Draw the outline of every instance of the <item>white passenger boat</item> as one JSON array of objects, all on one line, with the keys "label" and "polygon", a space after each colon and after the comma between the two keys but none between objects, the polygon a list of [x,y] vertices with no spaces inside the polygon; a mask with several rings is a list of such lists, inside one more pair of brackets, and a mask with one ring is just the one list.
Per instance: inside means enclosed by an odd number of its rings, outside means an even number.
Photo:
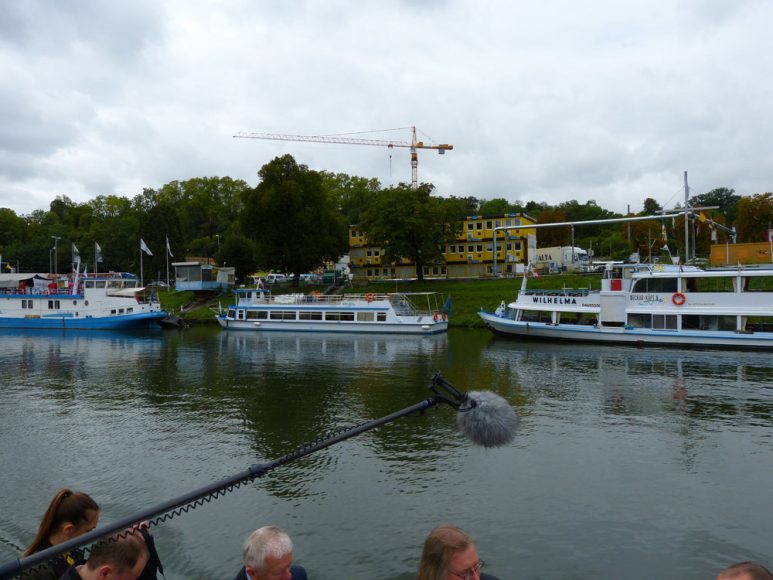
[{"label": "white passenger boat", "polygon": [[297,294],[273,295],[264,289],[237,289],[237,302],[217,315],[217,320],[223,328],[234,330],[273,331],[355,332],[374,333],[431,334],[447,331],[447,315],[443,310],[440,295],[436,293],[350,294],[333,295],[311,294]]},{"label": "white passenger boat", "polygon": [[154,326],[167,315],[151,291],[149,299],[143,296],[144,287],[140,287],[137,277],[128,273],[110,273],[87,276],[75,274],[49,279],[33,274],[4,274],[3,277],[15,276],[18,280],[12,288],[4,288],[0,293],[0,328],[55,329],[122,329]]},{"label": "white passenger boat", "polygon": [[640,265],[609,263],[604,270],[600,291],[580,290],[528,290],[526,276],[516,300],[506,306],[504,301],[495,312],[480,311],[479,315],[489,329],[498,334],[554,340],[690,346],[746,348],[773,348],[773,270],[760,270],[740,268],[723,270],[702,270],[693,266],[657,265]]}]

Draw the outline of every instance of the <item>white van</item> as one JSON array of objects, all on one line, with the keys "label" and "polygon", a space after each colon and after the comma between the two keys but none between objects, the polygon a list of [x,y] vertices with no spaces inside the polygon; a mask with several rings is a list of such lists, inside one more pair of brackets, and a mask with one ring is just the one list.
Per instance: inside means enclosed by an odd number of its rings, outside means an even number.
[{"label": "white van", "polygon": [[266,276],[266,283],[273,284],[285,282],[287,278],[285,274],[277,273],[271,273]]}]

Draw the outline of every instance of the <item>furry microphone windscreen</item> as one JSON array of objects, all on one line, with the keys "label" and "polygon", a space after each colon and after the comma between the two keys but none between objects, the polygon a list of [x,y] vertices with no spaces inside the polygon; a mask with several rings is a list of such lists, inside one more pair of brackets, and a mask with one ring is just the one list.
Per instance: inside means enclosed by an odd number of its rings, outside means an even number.
[{"label": "furry microphone windscreen", "polygon": [[485,447],[496,447],[505,445],[513,440],[518,426],[518,416],[510,404],[502,397],[490,391],[472,391],[467,393],[466,398],[458,410],[457,419],[457,428],[475,444]]}]

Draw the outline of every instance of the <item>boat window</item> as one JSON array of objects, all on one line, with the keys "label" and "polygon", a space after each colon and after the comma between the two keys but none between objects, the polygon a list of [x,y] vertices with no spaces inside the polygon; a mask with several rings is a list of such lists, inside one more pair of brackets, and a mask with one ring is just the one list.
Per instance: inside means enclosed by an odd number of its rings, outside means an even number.
[{"label": "boat window", "polygon": [[109,288],[116,289],[121,287],[121,280],[110,280],[108,281],[107,282],[107,287]]},{"label": "boat window", "polygon": [[339,321],[340,317],[338,312],[326,312],[325,315],[325,320],[328,321]]},{"label": "boat window", "polygon": [[111,315],[113,315],[117,314],[116,309],[111,309]]},{"label": "boat window", "polygon": [[126,312],[128,313],[126,314],[129,314],[133,312],[133,307],[129,307]]},{"label": "boat window", "polygon": [[55,309],[60,309],[60,301],[58,300],[49,300],[48,303],[48,309],[52,310]]},{"label": "boat window", "polygon": [[270,320],[296,320],[296,311],[271,311],[270,314]]},{"label": "boat window", "polygon": [[267,314],[263,311],[248,310],[247,313],[247,319],[250,320],[255,320],[260,318],[259,314],[264,314],[263,318],[265,319],[265,314]]},{"label": "boat window", "polygon": [[677,326],[677,315],[670,315],[652,314],[652,328],[658,330],[676,330]]},{"label": "boat window", "polygon": [[88,280],[84,282],[84,288],[94,288],[95,286],[95,282],[93,281]]},{"label": "boat window", "polygon": [[752,332],[773,332],[773,316],[761,316],[759,317],[749,317],[746,326],[746,330]]},{"label": "boat window", "polygon": [[[233,309],[229,309],[227,313],[227,317],[232,319],[235,318],[235,310]],[[114,311],[111,312],[114,313]]]},{"label": "boat window", "polygon": [[354,321],[355,319],[355,313],[353,312],[344,312],[340,313],[340,320],[343,321]]},{"label": "boat window", "polygon": [[118,314],[124,314],[125,312],[124,308],[120,308],[118,311]]},{"label": "boat window", "polygon": [[377,321],[380,322],[385,322],[386,320],[386,312],[378,312],[377,315]]},{"label": "boat window", "polygon": [[96,282],[95,287],[98,288],[106,288],[107,284],[107,281],[105,280],[100,280]]},{"label": "boat window", "polygon": [[652,315],[648,314],[629,314],[628,319],[628,325],[637,328],[652,328]]},{"label": "boat window", "polygon": [[543,322],[548,323],[552,322],[551,318],[551,314],[549,311],[535,310],[520,310],[520,320],[526,322]]},{"label": "boat window", "polygon": [[565,324],[569,324],[592,325],[597,323],[597,318],[595,314],[578,312],[568,312],[560,311],[557,322]]},{"label": "boat window", "polygon": [[690,291],[699,292],[734,292],[734,278],[729,276],[724,276],[722,277],[706,277],[693,279],[696,283],[694,287],[688,287]]},{"label": "boat window", "polygon": [[373,312],[357,312],[357,321],[360,322],[373,322],[375,319],[375,313]]},{"label": "boat window", "polygon": [[322,312],[306,311],[300,311],[299,314],[299,320],[306,320],[319,321],[323,319]]},{"label": "boat window", "polygon": [[639,293],[672,293],[677,292],[677,278],[644,278],[636,281],[632,290],[632,292]]},{"label": "boat window", "polygon": [[749,277],[745,278],[744,291],[766,291],[768,292],[773,291],[773,278],[769,276],[763,277]]}]

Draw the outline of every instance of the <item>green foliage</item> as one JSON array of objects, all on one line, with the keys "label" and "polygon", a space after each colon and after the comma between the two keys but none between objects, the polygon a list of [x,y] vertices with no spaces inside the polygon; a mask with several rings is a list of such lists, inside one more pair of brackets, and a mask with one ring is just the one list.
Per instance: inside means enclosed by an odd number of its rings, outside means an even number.
[{"label": "green foliage", "polygon": [[367,212],[363,214],[361,224],[368,236],[369,242],[381,247],[387,262],[395,263],[402,258],[407,258],[415,264],[418,278],[423,280],[423,266],[441,259],[441,248],[446,243],[455,239],[459,224],[453,217],[458,210],[458,204],[431,196],[432,185],[422,184],[415,190],[403,183],[398,186],[384,190],[373,199]]},{"label": "green foliage", "polygon": [[321,174],[297,163],[291,155],[276,158],[262,167],[259,173],[262,182],[255,188],[246,190],[242,196],[244,207],[240,217],[243,234],[254,242],[258,265],[262,268],[296,274],[296,282],[300,274],[317,267],[326,260],[335,260],[347,250],[347,233],[345,221],[336,211],[332,201],[325,191]]},{"label": "green foliage", "polygon": [[653,215],[662,210],[662,208],[657,201],[651,198],[645,198],[643,206],[643,215]]},{"label": "green foliage", "polygon": [[767,229],[773,225],[773,193],[767,192],[748,197],[744,197],[738,202],[737,207],[736,226],[738,234],[738,242],[758,242],[767,240]]},{"label": "green foliage", "polygon": [[707,193],[691,197],[689,201],[691,206],[695,207],[708,206],[718,206],[718,210],[710,210],[705,213],[711,217],[716,219],[716,214],[720,214],[724,216],[727,224],[732,225],[735,221],[737,213],[737,206],[742,197],[735,194],[734,190],[724,187],[711,190]]},{"label": "green foliage", "polygon": [[380,182],[374,178],[368,179],[340,173],[335,174],[323,171],[320,173],[324,190],[340,213],[345,217],[346,225],[352,225],[360,223],[362,214],[367,211],[370,201],[380,191]]}]

